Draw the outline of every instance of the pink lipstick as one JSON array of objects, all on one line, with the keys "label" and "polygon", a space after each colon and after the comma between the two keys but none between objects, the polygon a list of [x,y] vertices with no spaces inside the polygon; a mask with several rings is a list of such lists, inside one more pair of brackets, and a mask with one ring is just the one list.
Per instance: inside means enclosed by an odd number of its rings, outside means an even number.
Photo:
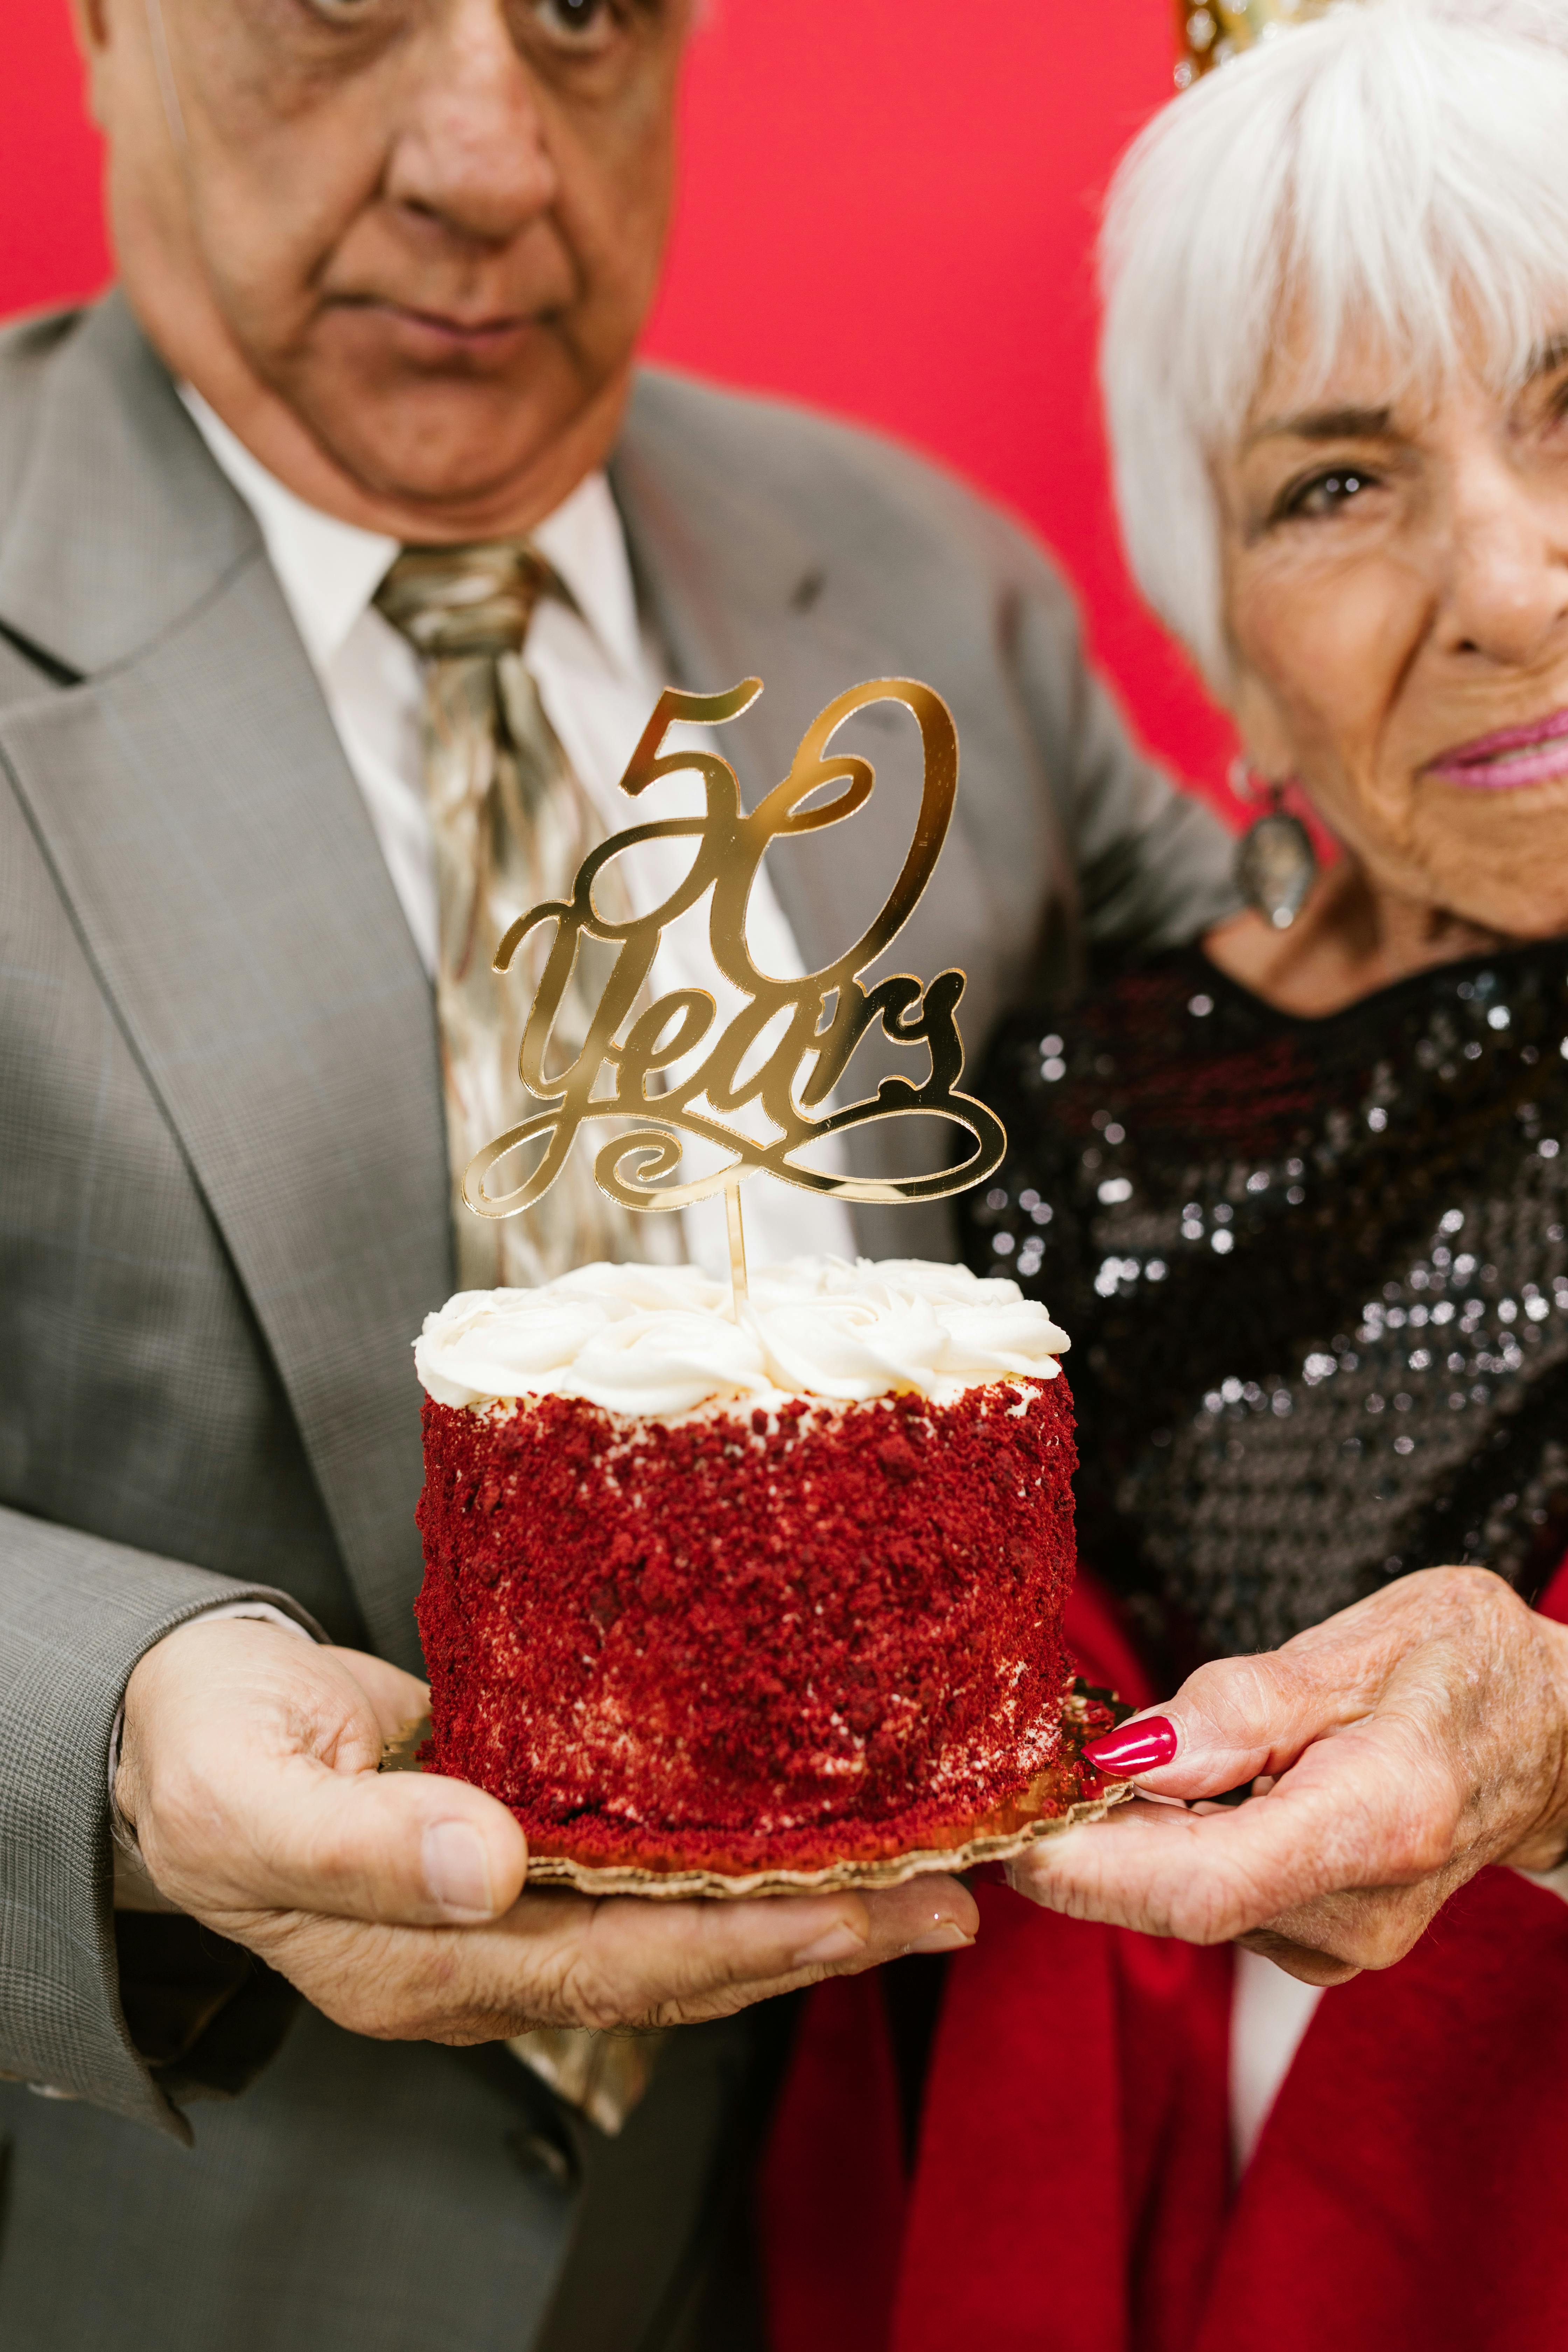
[{"label": "pink lipstick", "polygon": [[1568,709],[1561,709],[1541,719],[1495,731],[1447,751],[1426,765],[1424,773],[1434,780],[1468,789],[1489,791],[1518,789],[1568,775]]}]

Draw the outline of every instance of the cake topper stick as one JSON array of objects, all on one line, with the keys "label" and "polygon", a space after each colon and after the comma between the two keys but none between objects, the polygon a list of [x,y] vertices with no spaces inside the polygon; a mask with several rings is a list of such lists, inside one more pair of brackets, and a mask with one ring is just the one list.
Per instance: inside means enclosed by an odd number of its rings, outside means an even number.
[{"label": "cake topper stick", "polygon": [[734,1318],[739,1323],[741,1307],[749,1295],[741,1184],[734,1181],[724,1187],[731,1288],[731,1304]]},{"label": "cake topper stick", "polygon": [[[895,973],[865,986],[860,977],[903,929],[931,878],[951,823],[958,779],[958,740],[951,711],[931,687],[905,678],[868,681],[835,698],[807,730],[786,777],[747,814],[733,768],[715,752],[662,749],[672,724],[721,725],[742,715],[763,689],[753,677],[721,695],[662,694],[620,784],[633,800],[663,775],[697,771],[705,785],[704,814],[633,824],[593,849],[578,869],[572,898],[538,905],[509,928],[493,962],[504,973],[535,929],[553,929],[520,1046],[519,1076],[539,1109],[476,1154],[462,1181],[465,1203],[479,1216],[508,1217],[532,1206],[556,1180],[583,1127],[608,1118],[620,1124],[595,1158],[594,1178],[609,1196],[628,1210],[678,1210],[724,1192],[737,1318],[746,1284],[740,1185],[757,1173],[852,1202],[888,1204],[947,1197],[984,1180],[1003,1159],[1006,1133],[985,1105],[960,1090],[964,1055],[955,1016],[966,979],[953,968],[929,981]],[[924,772],[912,842],[886,900],[859,939],[820,970],[784,981],[756,969],[745,938],[746,906],[770,844],[846,822],[866,805],[877,781],[869,761],[832,748],[837,732],[858,712],[879,701],[902,705],[918,723]],[[837,1175],[805,1164],[800,1155],[828,1138],[910,1116],[939,1118],[966,1134],[971,1149],[961,1163],[917,1176]],[[714,964],[742,997],[742,1008],[710,1044],[717,1005],[709,991],[682,987],[644,1003],[662,930],[711,894],[708,936]],[[649,841],[691,842],[687,871],[662,902],[643,914],[613,921],[595,906],[594,884],[608,864]],[[585,1041],[566,1070],[546,1076],[554,1024],[583,940],[608,944],[615,955]],[[884,1076],[874,1097],[833,1105],[856,1047],[879,1026],[885,1040],[924,1055],[924,1076]],[[703,1139],[728,1156],[721,1167],[684,1182],[674,1181],[688,1137]],[[491,1189],[506,1160],[531,1146],[527,1173],[505,1190]],[[731,1119],[753,1107],[773,1133],[762,1140]],[[701,1060],[676,1076],[700,1045]]]}]

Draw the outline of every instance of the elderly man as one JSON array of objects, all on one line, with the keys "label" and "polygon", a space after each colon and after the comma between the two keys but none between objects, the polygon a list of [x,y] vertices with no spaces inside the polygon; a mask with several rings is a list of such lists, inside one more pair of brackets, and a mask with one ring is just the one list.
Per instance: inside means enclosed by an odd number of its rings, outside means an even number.
[{"label": "elderly man", "polygon": [[[961,817],[908,952],[968,964],[971,1034],[1043,962],[1067,971],[1088,942],[1185,939],[1229,903],[1223,835],[1137,759],[1079,657],[1069,604],[1042,558],[994,514],[889,449],[821,423],[635,369],[668,210],[683,0],[79,0],[121,282],[100,307],[19,325],[0,344],[0,1633],[5,1704],[0,1746],[0,2140],[9,2163],[0,2336],[19,2347],[641,2347],[745,2336],[741,2292],[703,2284],[787,2010],[763,1997],[973,1934],[973,1905],[949,1879],[879,1896],[643,1906],[525,1893],[526,1848],[512,1817],[476,1789],[374,1769],[386,1737],[416,1712],[419,1436],[407,1342],[454,1284],[637,1245],[576,1208],[477,1274],[450,1188],[513,1048],[469,985],[502,869],[540,882],[605,826],[605,802],[665,679],[709,691],[760,671],[770,695],[728,744],[752,793],[783,772],[800,730],[846,684],[889,672],[929,677],[955,708],[967,762]],[[805,840],[763,911],[777,954],[823,961],[846,939],[858,870]],[[862,1246],[945,1252],[936,1213],[864,1216]],[[894,871],[911,808],[884,793],[862,860]],[[584,2029],[679,2026],[611,2065]]]}]

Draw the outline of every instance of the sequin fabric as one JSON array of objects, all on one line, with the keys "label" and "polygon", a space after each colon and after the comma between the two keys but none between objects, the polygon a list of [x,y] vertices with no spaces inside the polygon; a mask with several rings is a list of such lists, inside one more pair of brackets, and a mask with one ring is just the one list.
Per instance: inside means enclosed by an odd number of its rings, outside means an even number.
[{"label": "sequin fabric", "polygon": [[977,1270],[1011,1274],[1069,1330],[1080,1442],[1079,1555],[1128,1597],[1152,1639],[1214,1655],[1273,1645],[1410,1569],[1479,1560],[1533,1592],[1568,1549],[1568,949],[1560,940],[1418,976],[1330,1018],[1305,1022],[1274,1011],[1187,950],[1093,988],[1072,1012],[1014,1019],[999,1035],[978,1088],[1008,1125],[1010,1153],[990,1188],[964,1203],[967,1255]]}]

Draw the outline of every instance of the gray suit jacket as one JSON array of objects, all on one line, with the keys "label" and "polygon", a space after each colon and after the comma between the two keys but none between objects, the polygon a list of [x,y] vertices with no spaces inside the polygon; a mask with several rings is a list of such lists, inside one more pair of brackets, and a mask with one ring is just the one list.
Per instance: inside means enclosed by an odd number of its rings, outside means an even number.
[{"label": "gray suit jacket", "polygon": [[[149,1644],[209,1601],[264,1591],[413,1667],[420,1444],[409,1340],[451,1286],[445,1160],[432,997],[329,717],[247,512],[216,469],[123,305],[25,323],[0,338],[0,2133],[12,2171],[0,2263],[0,2339],[19,2346],[473,2347],[528,2345],[554,2296],[553,2340],[629,2347],[662,2338],[756,2040],[742,2026],[700,2029],[613,2152],[552,2112],[508,2061],[357,2041],[307,2013],[243,2096],[184,2116],[189,2099],[243,2085],[289,2005],[258,1981],[194,2047],[153,2065],[129,2030],[110,1899],[105,1753],[128,1672]],[[780,777],[807,721],[846,685],[891,672],[929,679],[955,709],[964,758],[959,814],[934,885],[896,953],[900,969],[966,965],[971,1048],[1015,993],[1073,973],[1087,941],[1183,940],[1230,904],[1226,841],[1136,753],[1080,656],[1071,604],[1040,551],[963,489],[884,445],[804,415],[647,373],[613,470],[642,593],[683,685],[711,691],[756,670],[767,695],[724,739],[749,795]],[[871,718],[884,782],[856,825],[790,844],[773,878],[808,959],[835,955],[902,857],[911,813],[901,737]],[[945,1252],[942,1210],[866,1213],[862,1241],[879,1255]],[[626,2259],[570,2263],[607,2214]],[[142,1945],[142,1977],[181,1965]]]}]

